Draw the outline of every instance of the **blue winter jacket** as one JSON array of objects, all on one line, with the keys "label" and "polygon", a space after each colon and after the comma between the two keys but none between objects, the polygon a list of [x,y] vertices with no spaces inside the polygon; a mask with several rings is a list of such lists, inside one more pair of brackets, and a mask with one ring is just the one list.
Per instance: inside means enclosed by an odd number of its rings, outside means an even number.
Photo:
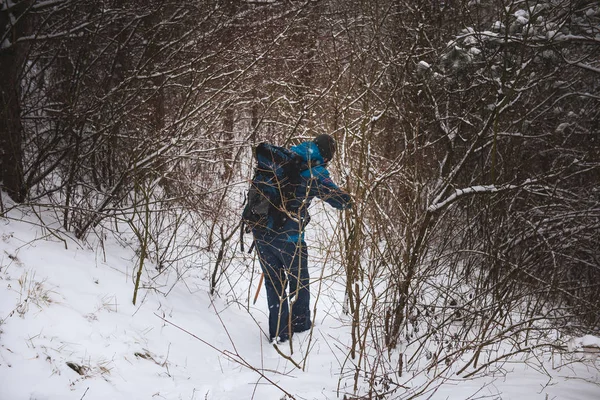
[{"label": "blue winter jacket", "polygon": [[304,239],[304,230],[311,219],[308,210],[313,197],[318,197],[337,209],[345,209],[351,207],[352,203],[351,197],[336,185],[332,180],[317,146],[313,141],[307,141],[291,148],[293,152],[301,156],[309,167],[300,174],[301,180],[295,191],[295,197],[287,202],[287,219],[280,229],[267,229],[253,232],[256,239],[265,240],[280,240],[292,242],[297,242]]}]

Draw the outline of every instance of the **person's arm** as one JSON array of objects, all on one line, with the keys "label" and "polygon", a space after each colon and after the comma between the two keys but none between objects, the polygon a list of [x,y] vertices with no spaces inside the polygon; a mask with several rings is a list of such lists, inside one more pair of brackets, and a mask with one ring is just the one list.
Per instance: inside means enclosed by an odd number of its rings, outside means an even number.
[{"label": "person's arm", "polygon": [[336,185],[331,178],[328,170],[322,166],[316,166],[311,169],[313,179],[314,177],[315,184],[311,185],[312,194],[328,203],[333,207],[341,210],[350,208],[352,205],[352,200],[351,196]]}]

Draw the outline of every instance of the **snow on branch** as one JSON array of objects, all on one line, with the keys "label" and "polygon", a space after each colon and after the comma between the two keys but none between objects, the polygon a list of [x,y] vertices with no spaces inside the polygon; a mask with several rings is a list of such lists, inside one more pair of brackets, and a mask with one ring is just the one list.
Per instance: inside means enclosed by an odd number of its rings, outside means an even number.
[{"label": "snow on branch", "polygon": [[455,201],[461,197],[470,195],[475,194],[488,193],[492,193],[509,190],[513,190],[518,188],[521,186],[511,185],[479,185],[477,186],[473,186],[461,189],[456,189],[454,193],[447,197],[447,198],[429,206],[427,210],[430,212],[434,212],[442,208]]},{"label": "snow on branch", "polygon": [[59,5],[63,5],[64,3],[68,3],[67,1],[63,0],[48,0],[46,1],[39,1],[35,3],[31,6],[32,9],[37,10],[52,7]]},{"label": "snow on branch", "polygon": [[92,25],[92,22],[85,22],[69,30],[46,35],[40,35],[36,33],[35,35],[19,37],[16,42],[23,42],[35,40],[50,40],[69,36],[79,32]]},{"label": "snow on branch", "polygon": [[599,73],[600,75],[600,68],[595,67],[591,65],[580,62],[574,64],[584,69],[588,70],[592,72]]}]

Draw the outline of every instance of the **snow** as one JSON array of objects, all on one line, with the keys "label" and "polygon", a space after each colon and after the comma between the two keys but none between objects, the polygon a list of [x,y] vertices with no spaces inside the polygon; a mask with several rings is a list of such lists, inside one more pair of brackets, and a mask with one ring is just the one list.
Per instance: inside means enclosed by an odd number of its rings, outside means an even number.
[{"label": "snow", "polygon": [[486,193],[502,191],[507,190],[512,190],[518,188],[517,186],[513,185],[505,185],[501,186],[495,185],[478,185],[460,189],[455,189],[454,193],[448,196],[444,199],[438,198],[435,199],[432,204],[428,207],[428,211],[434,212],[457,200],[460,196],[471,195],[477,193]]},{"label": "snow", "polygon": [[520,24],[524,25],[528,23],[529,21],[530,16],[528,11],[524,10],[520,9],[522,10],[517,10],[514,14],[515,18],[516,16],[516,21]]},{"label": "snow", "polygon": [[418,68],[421,70],[426,70],[430,68],[430,64],[422,60],[418,62]]},{"label": "snow", "polygon": [[600,338],[592,335],[584,335],[584,336],[571,339],[569,343],[571,352],[581,348],[586,347],[596,348],[600,349]]},{"label": "snow", "polygon": [[565,122],[560,124],[559,124],[555,130],[556,133],[561,133],[571,125],[570,123]]},{"label": "snow", "polygon": [[[332,282],[333,277],[325,278],[326,294],[320,297],[313,334],[304,333],[293,337],[294,352],[284,345],[278,349],[305,369],[298,369],[266,341],[266,300],[262,292],[255,306],[228,301],[226,296],[209,297],[205,271],[191,268],[166,296],[156,290],[140,289],[137,306],[132,304],[133,278],[137,259],[134,250],[125,239],[108,236],[101,243],[90,238],[84,243],[55,226],[53,231],[43,227],[31,211],[14,209],[0,219],[0,400],[51,400],[74,399],[97,400],[164,399],[281,399],[285,398],[306,399],[341,399],[352,385],[341,376],[341,365],[348,362],[344,350],[350,344],[350,328],[347,318],[340,312],[343,282]],[[566,368],[553,368],[554,360],[548,360],[548,370],[542,371],[511,359],[485,378],[464,379],[454,376],[422,397],[436,400],[470,398],[591,400],[600,398],[599,373],[592,365],[569,361]],[[430,378],[426,372],[407,372],[403,376],[402,385],[416,385]],[[574,346],[600,342],[600,338],[589,336],[574,340]],[[317,278],[322,270],[313,257],[312,276]],[[38,209],[48,224],[52,222],[51,216]],[[319,232],[311,231],[309,240],[313,243]],[[146,280],[157,272],[150,269],[144,275]],[[249,289],[253,298],[256,286]],[[239,264],[239,272],[248,270]]]},{"label": "snow", "polygon": [[505,28],[505,25],[500,21],[495,21],[492,26],[492,29],[496,31],[498,31]]},{"label": "snow", "polygon": [[477,44],[477,41],[475,37],[471,35],[472,36],[466,36],[463,41],[463,43],[467,46],[471,46]]},{"label": "snow", "polygon": [[520,9],[516,11],[515,10],[514,16],[517,17],[529,17],[529,12],[526,10]]},{"label": "snow", "polygon": [[518,24],[525,25],[529,22],[528,18],[521,16],[518,16],[516,20]]}]

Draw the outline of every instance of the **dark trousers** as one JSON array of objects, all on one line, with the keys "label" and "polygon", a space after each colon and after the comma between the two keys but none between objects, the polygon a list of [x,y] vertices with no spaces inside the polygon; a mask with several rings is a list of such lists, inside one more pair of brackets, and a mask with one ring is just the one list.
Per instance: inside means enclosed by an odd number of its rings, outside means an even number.
[{"label": "dark trousers", "polygon": [[[257,239],[255,242],[263,272],[269,310],[269,330],[270,338],[273,339],[278,336],[282,339],[288,339],[292,332],[300,332],[310,329],[311,325],[310,314],[310,302],[309,279],[306,244],[303,240],[298,243],[280,240],[267,240]],[[285,293],[289,285],[289,296]],[[291,319],[289,310],[291,307]]]}]

